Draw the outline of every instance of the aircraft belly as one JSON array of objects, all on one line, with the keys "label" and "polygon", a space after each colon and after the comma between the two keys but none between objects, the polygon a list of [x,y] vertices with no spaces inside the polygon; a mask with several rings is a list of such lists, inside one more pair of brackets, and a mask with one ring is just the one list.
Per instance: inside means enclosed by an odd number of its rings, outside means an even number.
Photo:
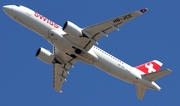
[{"label": "aircraft belly", "polygon": [[78,59],[79,60],[88,64],[92,64],[94,61],[98,61],[98,58],[94,52],[90,50],[86,52],[87,51],[83,51],[79,54],[75,53],[75,49],[73,47],[77,46],[73,44],[63,36],[64,31],[63,33],[62,30],[57,30],[53,29],[48,31],[49,34],[49,38],[46,38],[47,40],[60,50],[68,54],[74,54]]},{"label": "aircraft belly", "polygon": [[98,60],[98,62],[94,62],[93,65],[94,65],[98,68],[102,70],[112,76],[127,82],[132,83],[137,83],[135,76],[134,76],[129,72],[119,66],[118,67],[118,63],[116,64],[115,62],[111,62],[110,59],[112,58],[103,58],[105,57],[101,54],[102,55],[98,55],[99,62]]},{"label": "aircraft belly", "polygon": [[62,35],[58,35],[54,34],[53,37],[51,34],[49,38],[48,38],[51,43],[60,50],[64,52],[69,54],[73,54],[74,50],[72,47],[72,45],[65,40]]}]

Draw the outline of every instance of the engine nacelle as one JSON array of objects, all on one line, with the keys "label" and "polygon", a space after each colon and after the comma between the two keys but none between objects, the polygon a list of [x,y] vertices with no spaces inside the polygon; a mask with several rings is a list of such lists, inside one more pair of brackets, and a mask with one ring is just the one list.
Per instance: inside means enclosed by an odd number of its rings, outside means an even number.
[{"label": "engine nacelle", "polygon": [[70,35],[74,36],[79,37],[83,36],[82,30],[83,29],[79,27],[73,23],[69,21],[67,21],[64,25],[63,27],[63,31]]},{"label": "engine nacelle", "polygon": [[36,57],[42,61],[48,64],[52,64],[54,60],[54,55],[49,51],[41,47],[37,50],[36,55]]}]

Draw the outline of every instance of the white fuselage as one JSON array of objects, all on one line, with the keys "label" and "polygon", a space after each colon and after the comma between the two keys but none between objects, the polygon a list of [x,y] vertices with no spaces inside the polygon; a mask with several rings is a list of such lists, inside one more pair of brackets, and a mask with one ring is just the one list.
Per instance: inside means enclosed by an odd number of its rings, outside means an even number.
[{"label": "white fuselage", "polygon": [[[9,5],[9,10],[6,10],[6,13],[12,18],[21,24],[37,33],[43,37],[53,45],[63,52],[67,52],[71,54],[74,54],[74,49],[71,47],[76,45],[67,40],[63,35],[66,34],[62,29],[63,28],[52,21],[32,10],[28,8],[23,6]],[[82,61],[86,63],[91,64],[95,66],[109,74],[119,79],[123,80],[127,82],[141,86],[144,86],[148,88],[153,89],[160,90],[160,87],[154,82],[152,82],[142,78],[143,72],[127,64],[113,56],[106,52],[96,46],[93,46],[90,50],[86,52],[87,57],[79,55],[77,57]],[[95,56],[99,59],[98,60],[91,58]]]}]

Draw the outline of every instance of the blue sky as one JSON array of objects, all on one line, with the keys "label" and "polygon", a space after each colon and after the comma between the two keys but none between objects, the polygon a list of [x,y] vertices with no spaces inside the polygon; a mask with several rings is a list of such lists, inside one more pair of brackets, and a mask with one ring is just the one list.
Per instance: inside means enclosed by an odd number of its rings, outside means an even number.
[{"label": "blue sky", "polygon": [[169,106],[169,105],[174,106],[180,105],[179,99],[180,97],[180,83],[179,85],[180,77],[179,63],[180,55],[180,21],[179,17],[180,5],[179,7],[180,1],[176,0],[171,1],[169,0],[153,0],[149,1],[141,0],[88,0],[90,1],[84,0],[73,1],[67,0],[39,0],[38,2],[34,0],[0,0],[0,6],[11,4],[20,4],[30,8],[36,11],[57,23],[63,25],[65,21],[69,20],[75,23],[80,27],[84,27],[118,16],[147,7],[149,10],[141,16],[127,23],[117,31],[110,33],[108,38],[104,37],[99,40],[99,47],[117,57],[130,65],[135,66],[151,60],[156,59],[164,63],[163,67],[160,69],[169,68],[174,72],[156,81],[163,89],[160,91],[147,90],[144,99],[141,101],[136,98],[135,90],[135,86],[117,79],[90,65],[79,63],[75,64],[75,68],[70,70],[70,75],[67,76],[67,82],[63,84],[63,92],[61,95],[52,89],[52,66],[44,63],[40,61],[35,57],[35,53],[39,47],[43,47],[52,51],[52,46],[44,39],[40,36],[10,19],[2,10],[0,11],[1,21],[0,30],[1,28],[0,48],[1,52],[0,59],[0,106],[10,106],[14,105],[25,106],[39,105],[50,106],[58,105],[65,106],[102,106],[143,105],[150,106],[154,105]]}]

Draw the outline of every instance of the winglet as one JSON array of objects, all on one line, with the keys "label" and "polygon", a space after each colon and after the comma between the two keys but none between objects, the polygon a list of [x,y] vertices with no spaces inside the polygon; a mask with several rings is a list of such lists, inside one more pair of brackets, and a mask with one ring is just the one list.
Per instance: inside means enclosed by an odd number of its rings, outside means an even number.
[{"label": "winglet", "polygon": [[141,13],[145,13],[148,9],[149,8],[146,8],[139,10]]}]

